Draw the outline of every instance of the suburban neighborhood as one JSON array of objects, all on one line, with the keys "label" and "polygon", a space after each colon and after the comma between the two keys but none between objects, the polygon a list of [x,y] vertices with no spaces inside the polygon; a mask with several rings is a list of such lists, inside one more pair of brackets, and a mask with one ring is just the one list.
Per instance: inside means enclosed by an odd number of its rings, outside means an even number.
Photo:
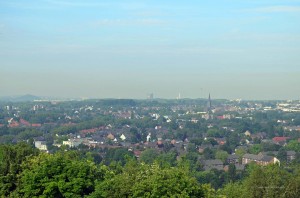
[{"label": "suburban neighborhood", "polygon": [[173,152],[178,160],[184,155],[203,170],[208,171],[214,169],[221,171],[228,171],[228,165],[233,164],[237,170],[243,171],[248,163],[255,163],[262,166],[270,164],[287,164],[299,159],[300,123],[300,101],[257,101],[227,100],[212,100],[210,94],[208,99],[193,100],[189,99],[164,100],[160,99],[156,100],[150,99],[137,101],[133,100],[102,100],[72,101],[68,102],[60,101],[37,101],[18,103],[2,102],[0,118],[0,143],[16,143],[22,141],[32,141],[34,146],[43,152],[52,153],[60,149],[88,149],[97,154],[103,160],[109,149],[125,149],[138,159],[142,158],[144,150],[149,150],[157,154]]}]

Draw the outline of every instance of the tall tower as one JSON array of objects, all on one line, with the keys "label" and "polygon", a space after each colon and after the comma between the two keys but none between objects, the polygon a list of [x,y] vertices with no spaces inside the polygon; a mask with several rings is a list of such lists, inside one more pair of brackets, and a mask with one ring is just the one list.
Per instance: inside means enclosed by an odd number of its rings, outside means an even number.
[{"label": "tall tower", "polygon": [[180,100],[181,98],[181,94],[179,93],[177,98],[175,99]]},{"label": "tall tower", "polygon": [[209,94],[207,106],[207,109],[209,113],[212,109],[212,105],[211,101],[210,92]]},{"label": "tall tower", "polygon": [[148,99],[153,100],[154,96],[154,94],[152,93],[150,93],[147,98]]}]

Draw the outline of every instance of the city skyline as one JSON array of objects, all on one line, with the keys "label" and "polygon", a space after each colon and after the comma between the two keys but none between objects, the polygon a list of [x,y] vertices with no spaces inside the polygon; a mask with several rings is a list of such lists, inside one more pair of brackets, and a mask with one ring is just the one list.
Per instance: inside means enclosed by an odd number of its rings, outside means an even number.
[{"label": "city skyline", "polygon": [[180,92],[182,98],[207,98],[208,93],[212,93],[212,98],[237,99],[300,99],[300,35],[300,28],[298,24],[300,17],[300,0],[266,0],[256,1],[222,0],[217,2],[181,1],[143,1],[125,0],[108,1],[50,0],[32,1],[10,0],[12,1],[0,1],[0,86],[0,96],[11,96],[29,94],[40,96],[47,96],[73,98],[129,98],[144,99],[150,93],[159,98],[176,98]]}]

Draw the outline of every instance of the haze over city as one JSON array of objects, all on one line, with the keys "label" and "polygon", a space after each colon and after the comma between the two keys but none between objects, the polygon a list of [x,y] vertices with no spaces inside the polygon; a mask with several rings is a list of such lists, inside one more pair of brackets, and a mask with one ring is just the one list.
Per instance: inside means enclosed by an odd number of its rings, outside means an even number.
[{"label": "haze over city", "polygon": [[167,98],[176,98],[180,92],[182,98],[207,98],[209,92],[214,98],[271,99],[300,99],[300,85],[300,0],[255,0],[251,1],[225,0],[207,2],[199,1],[137,1],[121,0],[109,1],[43,0],[39,1],[27,0],[14,0],[6,1],[0,0],[0,96],[30,94],[42,96],[103,98],[146,98],[149,93],[154,93],[154,97]]}]

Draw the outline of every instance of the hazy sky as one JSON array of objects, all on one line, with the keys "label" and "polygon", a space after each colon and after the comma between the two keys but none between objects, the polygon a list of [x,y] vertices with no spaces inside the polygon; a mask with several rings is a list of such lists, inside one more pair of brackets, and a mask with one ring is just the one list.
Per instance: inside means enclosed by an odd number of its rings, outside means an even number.
[{"label": "hazy sky", "polygon": [[300,0],[229,0],[207,1],[191,0],[187,1],[165,0],[102,0],[0,0],[0,96],[30,94],[42,96],[116,98],[146,98],[148,93],[154,93],[154,97],[175,98],[180,92],[182,97],[196,98],[207,97],[209,91],[213,98],[272,99],[300,99]]}]

